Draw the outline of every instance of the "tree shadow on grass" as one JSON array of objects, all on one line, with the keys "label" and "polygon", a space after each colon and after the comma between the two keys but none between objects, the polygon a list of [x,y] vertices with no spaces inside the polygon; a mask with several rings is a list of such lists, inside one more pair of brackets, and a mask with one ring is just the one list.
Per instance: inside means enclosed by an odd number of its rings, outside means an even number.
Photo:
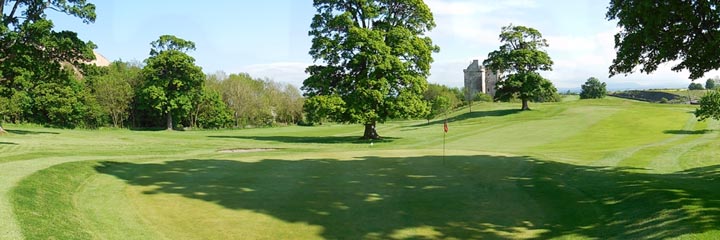
[{"label": "tree shadow on grass", "polygon": [[[370,142],[370,140],[361,139],[357,136],[319,136],[315,137],[299,136],[207,136],[213,138],[219,138],[242,139],[262,141],[269,141],[287,143],[307,143],[330,144],[366,144]],[[383,142],[391,142],[400,138],[392,137],[382,137],[382,139],[376,139],[371,141],[378,143]]]},{"label": "tree shadow on grass", "polygon": [[668,134],[687,135],[699,135],[713,132],[715,130],[706,129],[702,129],[704,130],[667,130],[663,131],[663,133]]},{"label": "tree shadow on grass", "polygon": [[[499,117],[513,114],[518,113],[523,111],[520,109],[503,109],[499,110],[477,111],[464,113],[447,119],[448,122],[461,121],[465,120],[470,119],[485,117]],[[412,125],[406,127],[420,127],[434,124],[438,124],[443,123],[446,119],[438,119],[427,123]]]},{"label": "tree shadow on grass", "polygon": [[8,129],[4,129],[9,133],[20,135],[32,135],[47,134],[51,134],[56,135],[60,133],[56,132],[38,131],[22,130],[18,130]]},{"label": "tree shadow on grass", "polygon": [[0,142],[0,145],[19,145],[17,143],[9,142]]},{"label": "tree shadow on grass", "polygon": [[323,227],[322,237],[330,239],[395,238],[416,239],[447,238],[466,239],[489,238],[526,238],[543,239],[570,235],[606,239],[670,238],[690,233],[701,233],[720,228],[720,168],[716,166],[690,170],[673,174],[645,174],[598,167],[579,166],[524,157],[480,156],[447,156],[444,164],[439,156],[395,158],[363,157],[353,161],[340,161],[333,159],[310,159],[295,161],[271,159],[250,163],[229,160],[195,159],[146,164],[103,162],[95,169],[100,173],[112,175],[132,185],[152,187],[144,194],[176,194],[187,198],[202,200],[230,209],[249,210],[272,216],[287,222],[301,222]]}]

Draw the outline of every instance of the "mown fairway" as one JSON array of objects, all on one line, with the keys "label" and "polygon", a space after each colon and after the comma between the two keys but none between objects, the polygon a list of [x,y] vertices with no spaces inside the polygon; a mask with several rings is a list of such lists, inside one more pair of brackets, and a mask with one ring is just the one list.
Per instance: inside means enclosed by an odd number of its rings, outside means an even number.
[{"label": "mown fairway", "polygon": [[[386,140],[371,144],[355,140],[363,133],[361,125],[332,125],[244,130],[172,132],[113,130],[64,130],[6,125],[11,134],[0,136],[0,239],[325,239],[460,239],[483,238],[667,238],[671,237],[716,239],[720,234],[720,165],[717,121],[697,122],[691,112],[695,106],[650,104],[610,98],[605,100],[572,101],[550,104],[531,104],[532,112],[517,112],[518,104],[474,104],[472,114],[466,108],[451,115],[446,157],[442,158],[442,122],[407,121],[379,124],[378,131]],[[274,147],[275,151],[235,153],[222,153],[217,150]]]}]

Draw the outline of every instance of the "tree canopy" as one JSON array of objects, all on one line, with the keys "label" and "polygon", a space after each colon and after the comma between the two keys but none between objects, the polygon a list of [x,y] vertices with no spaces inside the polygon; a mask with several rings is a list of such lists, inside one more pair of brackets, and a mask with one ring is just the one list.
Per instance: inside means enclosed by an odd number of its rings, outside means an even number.
[{"label": "tree canopy", "polygon": [[703,90],[704,88],[702,84],[698,83],[690,83],[688,87],[689,90]]},{"label": "tree canopy", "polygon": [[201,95],[204,82],[205,76],[200,67],[195,64],[195,59],[184,52],[185,51],[194,49],[194,43],[173,36],[163,35],[158,40],[151,43],[152,48],[150,57],[145,61],[146,65],[142,71],[145,78],[145,84],[141,93],[141,98],[146,105],[160,115],[166,117],[167,129],[169,130],[173,129],[173,114],[179,119],[183,117],[187,117],[191,111],[193,104]]},{"label": "tree canopy", "polygon": [[716,90],[715,91],[711,91],[707,94],[702,97],[699,102],[700,106],[694,113],[698,120],[698,121],[702,121],[711,118],[716,120],[720,120],[720,91]]},{"label": "tree canopy", "polygon": [[690,79],[699,79],[708,71],[720,68],[720,4],[715,1],[657,1],[635,0],[611,0],[606,14],[607,20],[617,20],[620,32],[615,35],[616,56],[609,70],[610,76],[631,73],[639,66],[640,72],[651,73],[657,69],[660,64],[673,61],[679,61],[671,70],[678,71],[686,69],[690,72]]},{"label": "tree canopy", "polygon": [[705,88],[711,90],[716,88],[716,80],[711,78],[707,79],[705,84]]},{"label": "tree canopy", "polygon": [[86,42],[78,38],[76,33],[69,31],[55,31],[53,22],[47,18],[47,11],[60,12],[80,19],[85,23],[95,22],[95,5],[83,0],[52,0],[46,1],[0,0],[0,71],[0,97],[8,100],[8,108],[0,118],[7,116],[13,121],[29,121],[52,125],[69,127],[94,125],[97,119],[90,113],[97,105],[92,97],[78,80],[83,63],[95,59],[92,50],[95,46],[92,42]]},{"label": "tree canopy", "polygon": [[581,86],[582,90],[580,94],[580,99],[584,99],[603,98],[606,96],[607,92],[606,87],[606,83],[604,82],[600,82],[597,78],[593,77],[591,77]]},{"label": "tree canopy", "polygon": [[427,5],[421,0],[390,1],[382,0],[355,1],[351,0],[315,0],[314,7],[318,10],[312,20],[310,34],[312,38],[312,45],[309,53],[318,64],[308,67],[306,72],[311,76],[304,81],[303,86],[307,100],[305,110],[314,120],[327,118],[339,122],[365,124],[364,139],[380,138],[375,129],[376,124],[390,118],[421,117],[427,113],[429,107],[423,100],[422,95],[426,88],[433,52],[440,51],[425,34],[435,26],[432,13]]},{"label": "tree canopy", "polygon": [[522,110],[529,110],[528,101],[539,98],[550,98],[558,92],[551,82],[540,75],[537,71],[548,71],[552,70],[553,62],[547,53],[542,49],[548,46],[547,42],[539,31],[531,27],[509,25],[502,28],[499,38],[503,44],[496,50],[488,54],[488,58],[483,63],[489,70],[507,74],[507,76],[496,84],[496,88],[495,99],[505,101],[514,98],[519,98],[522,102]]}]

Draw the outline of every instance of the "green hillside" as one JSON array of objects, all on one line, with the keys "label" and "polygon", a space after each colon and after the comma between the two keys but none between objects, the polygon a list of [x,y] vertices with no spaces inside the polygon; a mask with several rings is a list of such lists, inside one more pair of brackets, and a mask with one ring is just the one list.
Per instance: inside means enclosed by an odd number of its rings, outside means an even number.
[{"label": "green hillside", "polygon": [[[696,106],[646,103],[615,98],[596,100],[567,99],[559,103],[532,104],[533,111],[518,111],[519,103],[479,103],[448,115],[449,131],[443,140],[443,120],[396,121],[378,125],[382,141],[369,142],[357,140],[364,129],[359,125],[326,124],[321,126],[211,131],[137,131],[110,129],[92,130],[68,130],[12,125],[5,126],[10,133],[0,136],[0,239],[419,239],[462,239],[495,238],[527,239],[568,238],[622,239],[663,238],[714,239],[720,230],[720,201],[718,121],[697,122],[692,113]],[[443,142],[447,144],[443,158]]]}]

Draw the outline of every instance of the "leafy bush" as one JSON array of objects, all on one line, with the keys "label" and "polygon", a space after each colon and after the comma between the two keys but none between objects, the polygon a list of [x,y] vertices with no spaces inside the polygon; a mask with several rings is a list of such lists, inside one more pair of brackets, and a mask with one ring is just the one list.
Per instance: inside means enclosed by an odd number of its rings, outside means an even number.
[{"label": "leafy bush", "polygon": [[581,86],[582,90],[580,94],[580,99],[586,99],[603,98],[606,96],[607,92],[606,87],[606,83],[602,82],[600,82],[597,78],[593,77],[591,77]]}]

